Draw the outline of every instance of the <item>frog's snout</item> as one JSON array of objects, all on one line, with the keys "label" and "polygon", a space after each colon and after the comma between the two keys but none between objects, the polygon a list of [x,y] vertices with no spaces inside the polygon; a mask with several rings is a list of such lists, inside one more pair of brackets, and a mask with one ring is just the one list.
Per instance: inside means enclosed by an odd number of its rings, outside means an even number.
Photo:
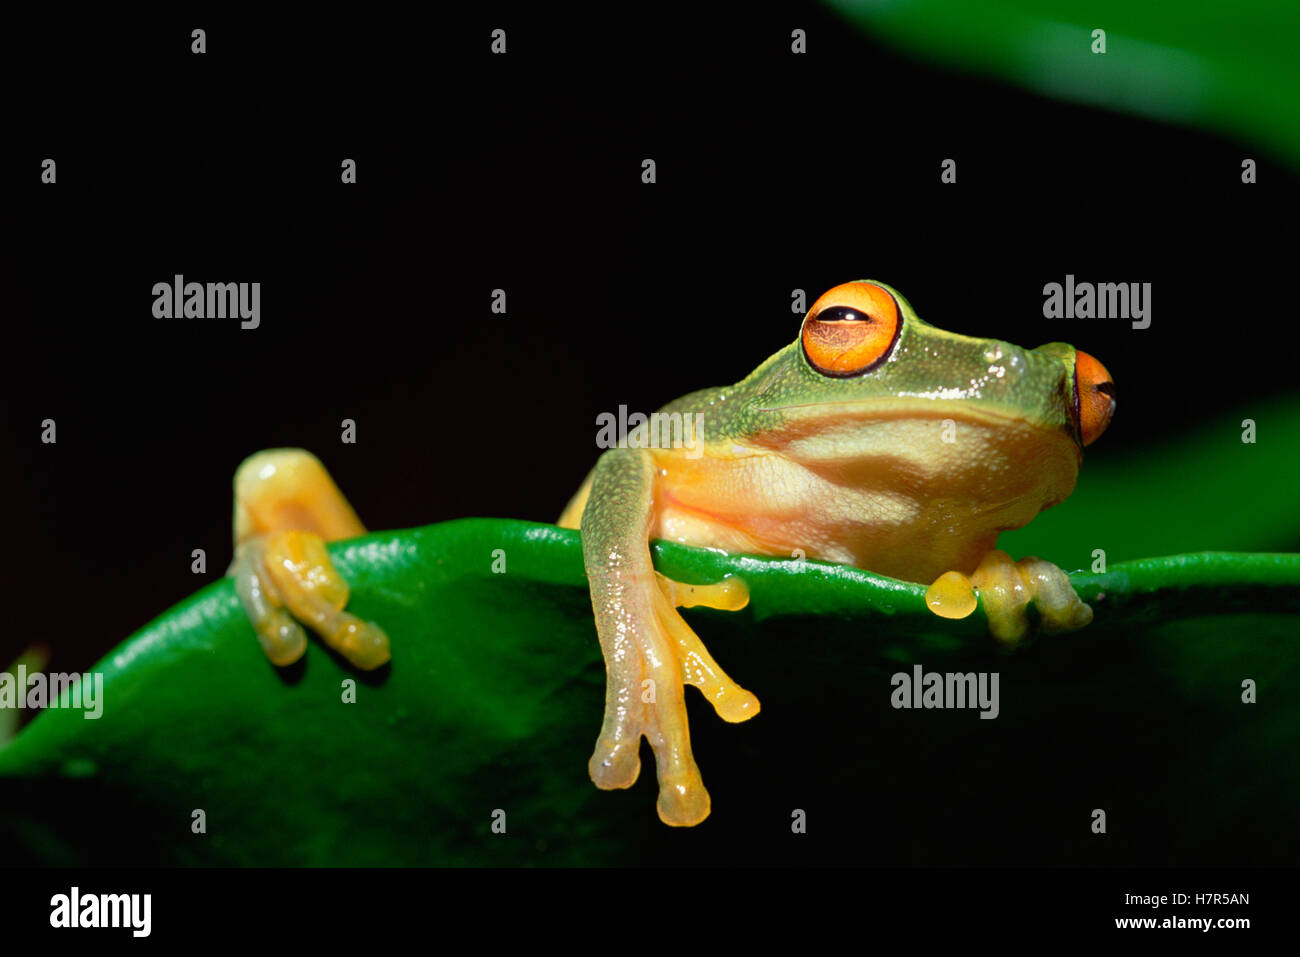
[{"label": "frog's snout", "polygon": [[1082,445],[1086,447],[1098,438],[1107,428],[1116,408],[1116,398],[1113,379],[1103,364],[1086,352],[1076,350],[1075,361],[1073,403],[1072,412]]}]

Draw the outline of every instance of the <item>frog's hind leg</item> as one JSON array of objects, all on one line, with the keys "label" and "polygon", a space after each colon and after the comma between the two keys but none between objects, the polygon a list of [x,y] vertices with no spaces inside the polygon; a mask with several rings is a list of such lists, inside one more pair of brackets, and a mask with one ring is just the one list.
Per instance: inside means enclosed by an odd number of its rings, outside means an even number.
[{"label": "frog's hind leg", "polygon": [[306,637],[300,621],[306,623],[329,645],[358,667],[370,671],[390,659],[389,640],[381,628],[344,612],[350,590],[330,561],[324,542],[360,536],[366,530],[318,459],[301,449],[280,449],[260,452],[245,460],[236,472],[234,487],[234,521],[235,557],[230,568],[237,594],[269,659],[278,666],[294,663],[306,650]]},{"label": "frog's hind leg", "polygon": [[726,677],[673,605],[715,602],[724,607],[744,606],[737,587],[665,585],[653,567],[648,545],[653,496],[654,468],[644,450],[617,449],[607,452],[597,464],[581,521],[584,557],[597,629],[608,673],[604,720],[588,769],[593,782],[602,789],[627,788],[638,779],[640,738],[647,737],[655,754],[659,787],[658,814],[667,825],[696,825],[709,815],[710,799],[692,753],[684,698],[684,683],[699,686],[725,720],[742,721],[759,711],[758,700]]}]

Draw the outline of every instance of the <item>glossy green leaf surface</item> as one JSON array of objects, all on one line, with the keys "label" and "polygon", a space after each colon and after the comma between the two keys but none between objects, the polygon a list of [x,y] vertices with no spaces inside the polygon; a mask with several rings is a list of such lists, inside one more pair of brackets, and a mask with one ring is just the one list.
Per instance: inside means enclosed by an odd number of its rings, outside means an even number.
[{"label": "glossy green leaf surface", "polygon": [[[483,518],[378,534],[332,547],[335,561],[355,588],[350,608],[385,625],[394,641],[394,662],[376,675],[359,674],[314,642],[303,664],[280,674],[265,662],[227,581],[209,586],[141,630],[104,660],[104,717],[88,721],[75,709],[47,710],[0,753],[0,803],[14,854],[52,863],[420,864],[591,864],[692,858],[719,841],[761,848],[735,829],[753,827],[771,793],[770,769],[792,767],[788,752],[814,733],[810,719],[844,730],[851,718],[827,712],[817,699],[826,693],[852,712],[855,685],[871,684],[875,728],[852,728],[857,755],[828,775],[798,761],[788,786],[856,790],[879,774],[879,763],[909,738],[887,706],[888,673],[909,662],[992,660],[1042,707],[1067,689],[1040,673],[1079,659],[1097,673],[1123,629],[1157,622],[1217,655],[1223,617],[1198,636],[1191,614],[1218,600],[1251,611],[1254,650],[1294,664],[1294,614],[1300,610],[1300,556],[1191,556],[1126,565],[1076,580],[1089,598],[1106,591],[1094,628],[1028,654],[996,656],[983,636],[982,614],[958,623],[936,619],[923,607],[923,589],[842,566],[730,556],[660,543],[655,560],[662,571],[684,580],[711,581],[733,572],[750,584],[753,602],[742,613],[687,612],[718,658],[763,699],[765,712],[748,725],[726,726],[692,702],[697,753],[714,796],[714,818],[692,833],[670,832],[655,820],[650,759],[630,793],[600,793],[587,781],[585,765],[602,714],[603,668],[591,620],[577,534],[545,525]],[[1033,706],[1013,717],[1004,703],[999,730],[1035,719]],[[1233,675],[1216,706],[1240,709]],[[206,834],[190,832],[195,808],[206,815]],[[493,813],[505,812],[506,835],[492,833]],[[986,723],[967,720],[952,730],[968,736]],[[356,703],[343,703],[347,680],[356,681]],[[1133,681],[1132,668],[1117,668],[1111,678]],[[1203,653],[1191,673],[1205,681]],[[491,570],[504,554],[505,573]]]}]

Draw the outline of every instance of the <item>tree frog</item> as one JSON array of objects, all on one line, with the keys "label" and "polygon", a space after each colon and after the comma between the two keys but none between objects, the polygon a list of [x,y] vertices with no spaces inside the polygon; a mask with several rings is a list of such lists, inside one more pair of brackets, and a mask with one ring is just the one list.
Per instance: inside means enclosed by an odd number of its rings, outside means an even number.
[{"label": "tree frog", "polygon": [[[690,747],[683,686],[695,685],[725,721],[741,722],[759,713],[759,700],[723,672],[676,608],[697,605],[735,609],[747,604],[747,590],[735,579],[704,587],[672,582],[654,570],[648,543],[654,538],[769,557],[803,555],[928,585],[927,600],[935,614],[960,618],[974,611],[980,593],[994,638],[1015,644],[1030,628],[1026,608],[1033,601],[1043,633],[1067,632],[1085,626],[1093,616],[1058,567],[1035,557],[1016,562],[995,547],[998,533],[1023,526],[1041,510],[1065,500],[1075,485],[1083,448],[1104,432],[1116,408],[1113,381],[1099,361],[1065,343],[1051,343],[1035,349],[947,332],[922,321],[901,293],[882,282],[862,280],[838,285],[817,299],[802,321],[798,337],[737,384],[691,393],[660,410],[668,420],[677,412],[689,426],[681,442],[636,441],[605,451],[558,521],[580,531],[595,623],[607,671],[604,720],[587,770],[597,788],[627,788],[640,776],[640,738],[648,738],[658,767],[658,815],[667,825],[694,826],[710,815],[710,799]],[[389,641],[381,627],[345,613],[347,587],[330,563],[323,542],[363,534],[362,524],[319,462],[303,450],[273,450],[245,460],[235,476],[235,588],[269,658],[279,666],[295,661],[306,649],[303,621],[360,668],[375,668],[389,660]]]}]

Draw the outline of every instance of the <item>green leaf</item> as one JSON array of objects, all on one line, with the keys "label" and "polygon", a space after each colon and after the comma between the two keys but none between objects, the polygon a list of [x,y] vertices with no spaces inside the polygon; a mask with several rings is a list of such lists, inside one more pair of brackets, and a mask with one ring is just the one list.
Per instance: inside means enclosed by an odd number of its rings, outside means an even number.
[{"label": "green leaf", "polygon": [[[1219,5],[1156,0],[1139,3],[1116,0],[1000,0],[976,4],[955,0],[912,0],[906,3],[884,3],[873,0],[827,0],[848,20],[915,54],[998,76],[1050,96],[1171,121],[1210,127],[1262,145],[1285,157],[1294,166],[1300,165],[1300,64],[1295,55],[1295,37],[1300,34],[1300,7],[1289,0],[1240,0],[1228,17]],[[1106,53],[1093,53],[1093,30],[1105,29]]]},{"label": "green leaf", "polygon": [[[887,703],[894,662],[925,661],[927,667],[989,659],[981,614],[957,623],[936,618],[925,609],[922,588],[843,566],[732,556],[662,543],[655,546],[657,567],[682,581],[708,582],[736,573],[751,586],[752,602],[743,612],[686,611],[719,661],[762,699],[765,712],[746,725],[722,725],[692,693],[691,718],[698,757],[714,799],[714,816],[693,834],[670,832],[655,818],[653,765],[646,759],[641,781],[629,792],[601,793],[587,780],[586,765],[602,714],[604,674],[589,607],[577,532],[524,522],[474,519],[370,536],[330,547],[339,569],[353,585],[352,611],[383,624],[393,638],[394,662],[377,674],[365,676],[314,642],[301,666],[279,673],[265,661],[227,580],[210,585],[138,631],[96,667],[104,674],[102,717],[94,721],[67,707],[45,711],[0,752],[0,804],[5,858],[53,863],[416,864],[606,864],[707,857],[720,840],[738,854],[787,855],[790,800],[781,787],[858,788],[907,759]],[[1125,627],[1201,613],[1216,604],[1252,611],[1253,642],[1271,654],[1286,653],[1294,674],[1294,614],[1300,607],[1300,555],[1191,555],[1123,564],[1075,580],[1098,605],[1098,622],[1080,634],[1041,641],[1036,652],[994,659],[1029,700],[1003,707],[1002,728],[1031,729],[1061,701],[1061,653],[1093,670]],[[790,757],[818,758],[815,723],[857,727],[864,697],[877,716],[861,732],[872,745],[840,758],[831,776]],[[956,751],[987,722],[964,720],[947,741]],[[1216,707],[1241,710],[1234,671]],[[798,769],[776,786],[763,768]],[[506,812],[507,834],[492,833],[493,811]],[[194,810],[206,816],[206,834],[191,833]],[[1294,706],[1278,731],[1283,738],[1297,726]],[[356,681],[356,703],[342,703],[346,680]],[[505,555],[505,574],[492,573],[497,548]],[[1273,658],[1250,665],[1284,674]],[[1200,663],[1182,680],[1207,681]],[[1194,626],[1183,647],[1206,639]]]}]

